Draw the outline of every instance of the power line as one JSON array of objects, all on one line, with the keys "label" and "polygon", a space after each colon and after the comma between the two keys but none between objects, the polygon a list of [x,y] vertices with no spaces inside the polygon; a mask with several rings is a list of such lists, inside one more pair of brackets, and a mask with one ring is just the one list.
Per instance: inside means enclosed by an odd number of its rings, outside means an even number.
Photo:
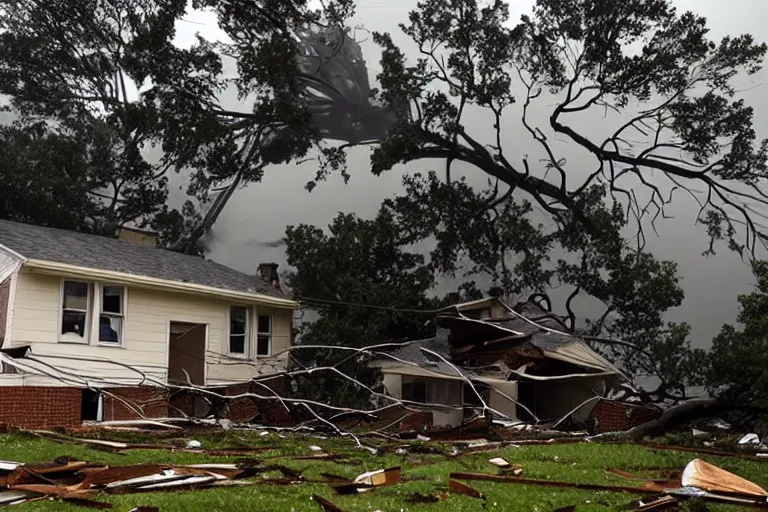
[{"label": "power line", "polygon": [[310,306],[315,305],[340,305],[368,309],[372,309],[386,311],[407,313],[426,314],[436,314],[445,311],[445,308],[431,309],[423,309],[401,308],[358,303],[305,297],[297,297],[298,301],[303,302]]}]

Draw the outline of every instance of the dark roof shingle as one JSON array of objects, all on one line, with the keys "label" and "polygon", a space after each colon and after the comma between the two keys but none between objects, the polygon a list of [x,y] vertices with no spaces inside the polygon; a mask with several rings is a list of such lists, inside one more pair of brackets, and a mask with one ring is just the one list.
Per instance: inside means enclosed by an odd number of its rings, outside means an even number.
[{"label": "dark roof shingle", "polygon": [[285,294],[257,276],[244,273],[202,258],[173,252],[168,250],[136,244],[111,238],[2,220],[0,220],[0,244],[28,258],[154,278],[202,285],[232,291],[263,294],[281,298],[290,298]]}]

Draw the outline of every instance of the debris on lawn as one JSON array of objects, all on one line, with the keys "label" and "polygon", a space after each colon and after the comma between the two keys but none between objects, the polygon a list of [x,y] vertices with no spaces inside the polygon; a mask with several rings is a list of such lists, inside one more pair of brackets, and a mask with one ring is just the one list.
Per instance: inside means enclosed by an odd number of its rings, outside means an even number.
[{"label": "debris on lawn", "polygon": [[0,505],[17,504],[36,499],[57,499],[93,508],[111,508],[111,504],[91,500],[96,493],[123,494],[160,491],[187,490],[250,484],[237,480],[268,471],[280,470],[289,482],[302,478],[299,472],[277,465],[253,466],[240,466],[233,464],[171,465],[167,464],[140,464],[129,466],[111,466],[100,464],[91,464],[80,461],[58,460],[49,464],[4,463],[0,471]]},{"label": "debris on lawn", "polygon": [[365,473],[358,475],[352,483],[369,485],[374,487],[383,486],[389,486],[399,483],[401,479],[401,469],[400,465],[395,467]]},{"label": "debris on lawn", "polygon": [[468,485],[461,482],[450,477],[449,482],[449,489],[453,492],[470,496],[476,498],[483,499],[484,497],[481,493]]},{"label": "debris on lawn", "polygon": [[319,504],[323,511],[328,512],[344,512],[340,508],[328,500],[322,497],[315,494],[311,498]]},{"label": "debris on lawn", "polygon": [[494,458],[490,458],[488,462],[496,466],[504,473],[511,473],[515,476],[519,476],[523,473],[523,469],[522,465],[518,464],[511,464],[505,459],[501,457],[496,457]]},{"label": "debris on lawn", "polygon": [[749,481],[725,470],[699,459],[694,459],[684,469],[681,482],[683,487],[693,487],[717,493],[719,492],[731,494],[762,497],[765,499],[768,495],[764,489]]},{"label": "debris on lawn", "polygon": [[672,496],[665,496],[653,499],[647,502],[640,500],[638,507],[634,509],[637,512],[648,512],[661,510],[665,510],[669,508],[678,507],[679,501]]}]

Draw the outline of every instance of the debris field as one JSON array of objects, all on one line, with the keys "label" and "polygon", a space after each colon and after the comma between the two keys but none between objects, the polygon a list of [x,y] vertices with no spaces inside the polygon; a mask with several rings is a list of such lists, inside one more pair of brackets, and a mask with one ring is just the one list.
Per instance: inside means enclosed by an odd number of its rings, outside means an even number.
[{"label": "debris field", "polygon": [[768,508],[768,497],[763,487],[768,484],[768,459],[744,453],[710,455],[674,446],[545,439],[492,442],[482,439],[448,442],[421,440],[382,439],[367,441],[362,448],[353,439],[277,431],[190,431],[139,435],[94,429],[89,432],[63,432],[21,431],[0,435],[4,461],[0,462],[0,505],[19,510],[83,510],[87,508],[128,511],[177,510],[279,510],[310,511],[509,510],[675,510],[683,502],[694,498],[725,509]]}]

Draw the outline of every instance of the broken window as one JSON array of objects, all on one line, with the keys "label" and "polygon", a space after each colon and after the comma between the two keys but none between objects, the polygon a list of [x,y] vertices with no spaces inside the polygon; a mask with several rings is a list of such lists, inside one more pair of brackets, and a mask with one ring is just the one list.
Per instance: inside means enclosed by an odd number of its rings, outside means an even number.
[{"label": "broken window", "polygon": [[124,311],[124,287],[106,285],[101,288],[101,311],[99,321],[99,341],[109,343],[121,343],[123,335]]},{"label": "broken window", "polygon": [[418,403],[427,403],[427,383],[423,380],[418,380],[414,381],[402,382],[402,400]]},{"label": "broken window", "polygon": [[89,318],[90,296],[90,291],[91,287],[89,283],[74,281],[64,281],[62,287],[62,304],[61,327],[60,334],[66,339],[72,341],[87,341],[86,332]]},{"label": "broken window", "polygon": [[103,409],[103,403],[101,394],[95,390],[86,388],[82,390],[81,409],[81,421],[102,421]]},{"label": "broken window", "polygon": [[272,317],[268,315],[258,315],[257,342],[257,356],[269,356],[272,352]]},{"label": "broken window", "polygon": [[248,308],[243,306],[231,306],[229,318],[230,325],[229,330],[229,350],[230,354],[244,356],[247,354],[248,325]]}]

